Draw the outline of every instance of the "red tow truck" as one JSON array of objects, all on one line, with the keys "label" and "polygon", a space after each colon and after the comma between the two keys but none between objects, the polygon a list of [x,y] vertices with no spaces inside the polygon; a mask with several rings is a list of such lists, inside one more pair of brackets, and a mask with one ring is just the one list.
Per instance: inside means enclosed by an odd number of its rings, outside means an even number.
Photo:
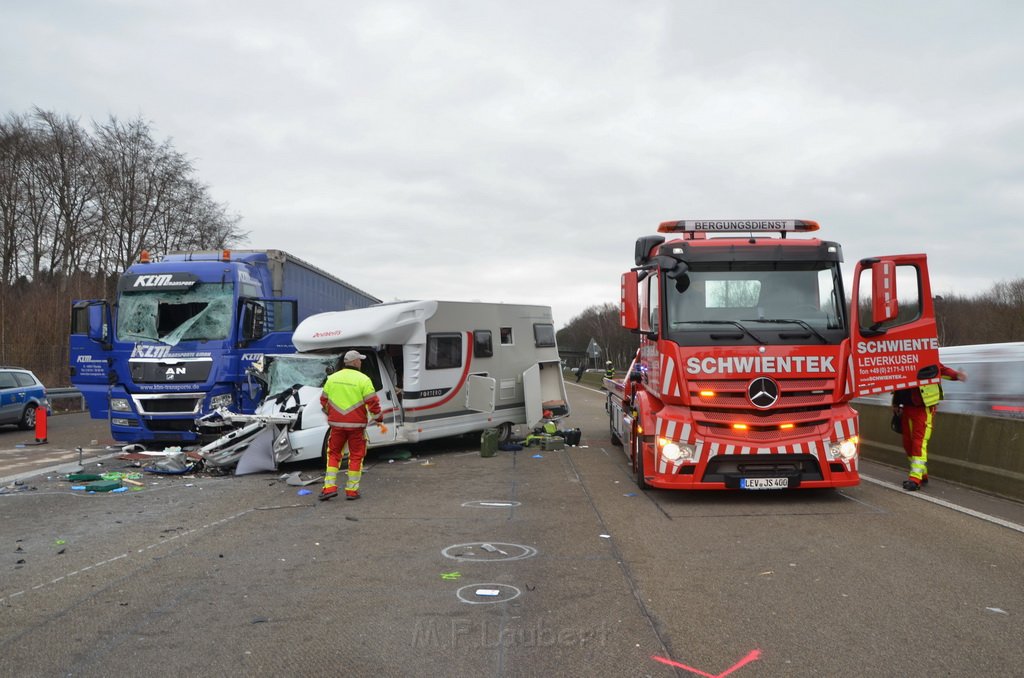
[{"label": "red tow truck", "polygon": [[788,237],[820,229],[814,220],[673,220],[659,225],[659,235],[639,237],[635,249],[635,266],[621,277],[621,326],[640,334],[640,348],[623,380],[605,379],[611,440],[624,447],[639,488],[776,490],[790,488],[837,488],[859,484],[858,414],[849,404],[855,398],[938,381],[938,341],[925,254],[911,254],[864,259],[856,264],[850,304],[843,289],[841,245],[811,237]]}]

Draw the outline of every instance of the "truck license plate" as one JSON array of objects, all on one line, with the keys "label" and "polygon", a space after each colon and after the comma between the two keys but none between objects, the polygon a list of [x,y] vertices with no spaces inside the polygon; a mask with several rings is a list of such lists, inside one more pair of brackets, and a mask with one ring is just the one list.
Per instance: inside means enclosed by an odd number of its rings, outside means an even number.
[{"label": "truck license plate", "polygon": [[788,478],[740,478],[740,488],[750,490],[760,490],[785,489],[789,487]]}]

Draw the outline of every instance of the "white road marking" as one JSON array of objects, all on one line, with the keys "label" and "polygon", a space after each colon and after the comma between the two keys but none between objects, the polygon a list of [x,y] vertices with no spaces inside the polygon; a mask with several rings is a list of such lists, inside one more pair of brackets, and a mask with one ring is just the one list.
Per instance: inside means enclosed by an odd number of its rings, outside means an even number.
[{"label": "white road marking", "polygon": [[915,492],[909,492],[894,484],[861,473],[860,478],[877,485],[900,492],[908,496],[930,502],[940,506],[1014,530],[1024,534],[1024,525],[1017,524],[991,515],[980,512],[931,496],[921,491]]}]

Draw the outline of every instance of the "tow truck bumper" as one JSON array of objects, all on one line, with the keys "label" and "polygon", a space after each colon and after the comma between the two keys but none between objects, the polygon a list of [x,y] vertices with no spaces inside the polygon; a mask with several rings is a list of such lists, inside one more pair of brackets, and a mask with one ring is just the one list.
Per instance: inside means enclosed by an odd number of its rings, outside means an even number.
[{"label": "tow truck bumper", "polygon": [[806,489],[847,487],[859,485],[860,480],[855,459],[848,461],[831,460],[824,463],[812,454],[799,455],[719,455],[698,464],[666,465],[645,476],[648,484],[656,488],[702,490],[739,490]]}]

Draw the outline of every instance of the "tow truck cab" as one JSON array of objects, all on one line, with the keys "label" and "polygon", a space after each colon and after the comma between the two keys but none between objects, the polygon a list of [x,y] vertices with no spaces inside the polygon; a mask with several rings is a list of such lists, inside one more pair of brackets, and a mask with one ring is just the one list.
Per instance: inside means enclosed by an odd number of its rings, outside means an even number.
[{"label": "tow truck cab", "polygon": [[852,486],[859,483],[858,415],[848,402],[858,395],[884,392],[937,380],[938,349],[925,254],[913,254],[860,261],[855,269],[852,305],[848,304],[841,271],[842,249],[837,242],[787,236],[819,230],[817,222],[796,220],[664,221],[658,231],[678,237],[645,236],[636,240],[635,267],[622,276],[621,324],[641,336],[641,347],[626,382],[608,390],[612,437],[623,442],[640,487],[701,489],[772,489]]}]

